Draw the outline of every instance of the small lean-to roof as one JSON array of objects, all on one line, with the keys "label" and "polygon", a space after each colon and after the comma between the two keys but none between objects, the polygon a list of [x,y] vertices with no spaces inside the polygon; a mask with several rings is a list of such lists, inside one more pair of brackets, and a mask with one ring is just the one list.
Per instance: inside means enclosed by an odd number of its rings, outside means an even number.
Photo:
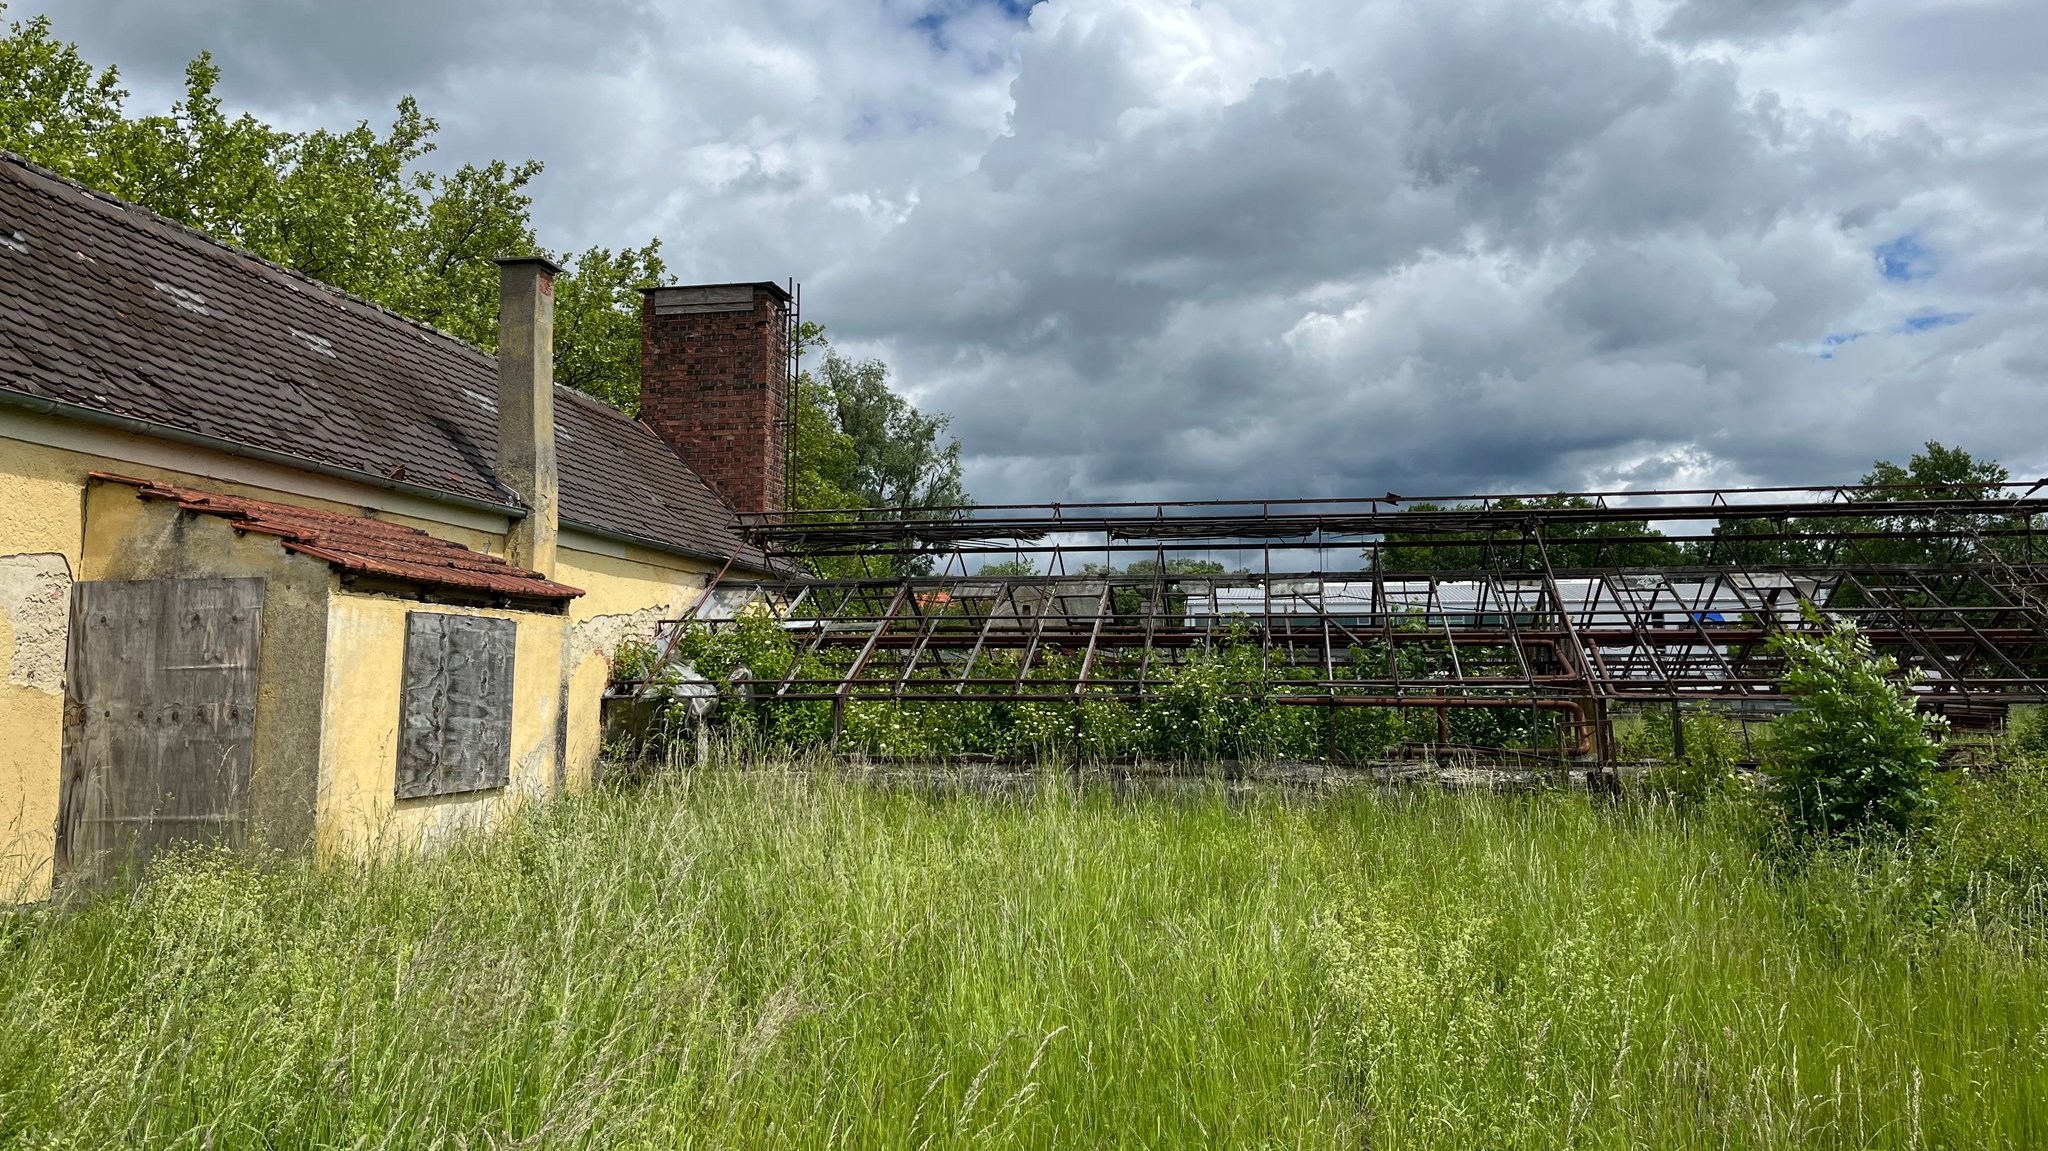
[{"label": "small lean-to roof", "polygon": [[337,570],[431,588],[452,589],[525,600],[559,603],[583,595],[583,591],[412,527],[364,517],[199,490],[105,472],[93,472],[94,479],[136,487],[140,499],[170,501],[184,511],[222,517],[236,530],[276,536],[286,551],[325,561]]},{"label": "small lean-to roof", "polygon": [[[0,399],[53,401],[241,449],[279,455],[376,483],[520,514],[525,510],[496,477],[496,359],[453,337],[0,152]],[[769,562],[740,538],[732,511],[648,427],[578,392],[555,389],[562,524],[698,558],[766,571]]]}]

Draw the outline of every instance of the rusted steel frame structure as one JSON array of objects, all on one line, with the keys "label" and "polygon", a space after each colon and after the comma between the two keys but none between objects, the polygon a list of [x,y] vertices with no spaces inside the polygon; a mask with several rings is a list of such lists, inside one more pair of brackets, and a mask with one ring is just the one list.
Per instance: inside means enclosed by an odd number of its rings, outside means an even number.
[{"label": "rusted steel frame structure", "polygon": [[[854,513],[798,512],[742,517],[751,541],[796,565],[856,554],[872,574],[854,578],[717,579],[689,621],[712,630],[732,626],[738,604],[761,602],[803,655],[774,689],[777,699],[831,702],[837,720],[851,701],[1144,702],[1175,668],[1225,635],[1261,646],[1261,702],[1276,706],[1412,708],[1436,711],[1524,709],[1564,717],[1563,750],[1607,758],[1609,705],[1782,701],[1771,636],[1849,619],[1879,648],[1929,676],[1920,696],[1928,709],[1992,714],[2015,702],[2048,702],[2048,553],[2036,536],[2048,509],[2036,486],[1951,492],[1859,488],[1726,490],[1526,497],[1070,505]],[[1624,566],[1648,546],[1688,545],[1684,562]],[[983,574],[988,561],[1027,558],[1035,574]],[[1238,570],[1195,574],[1174,559],[1219,558]],[[1449,556],[1471,566],[1419,572]]]},{"label": "rusted steel frame structure", "polygon": [[[740,516],[744,529],[770,550],[791,556],[965,554],[1053,548],[1058,535],[1108,536],[1110,551],[1148,553],[1225,540],[1367,539],[1391,532],[1412,536],[1496,533],[1498,538],[1459,542],[1529,542],[1532,523],[1556,528],[1619,523],[1745,522],[1754,529],[1715,537],[1668,531],[1660,539],[1731,543],[1917,538],[1919,526],[1975,517],[1985,521],[2025,520],[2048,507],[2041,483],[1997,485],[1940,485],[1794,487],[1373,497],[1325,499],[1067,503],[762,513]],[[1912,527],[1847,525],[1839,521],[1870,516]],[[2023,522],[1995,529],[1997,534],[2029,533]],[[1573,506],[1529,506],[1535,501],[1571,501]]]}]

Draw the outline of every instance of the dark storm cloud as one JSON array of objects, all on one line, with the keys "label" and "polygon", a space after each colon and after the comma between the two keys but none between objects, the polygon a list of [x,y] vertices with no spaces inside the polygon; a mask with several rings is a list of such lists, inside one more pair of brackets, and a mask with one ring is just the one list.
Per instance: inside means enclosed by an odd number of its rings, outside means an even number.
[{"label": "dark storm cloud", "polygon": [[447,155],[545,158],[536,209],[544,240],[560,248],[661,237],[680,280],[802,277],[807,307],[851,353],[884,355],[920,403],[953,413],[973,489],[983,501],[1837,480],[1938,437],[2037,471],[2048,464],[2035,432],[2048,415],[2048,222],[2038,195],[2048,171],[2048,87],[2024,46],[2048,34],[2048,6],[2019,3],[1510,0],[1449,4],[1412,0],[1046,0],[783,0],[570,6],[538,0],[415,6],[77,0],[58,13],[60,33],[105,44],[104,58],[166,71],[210,44],[257,109],[381,108],[413,89],[446,124]]},{"label": "dark storm cloud", "polygon": [[1706,40],[1752,40],[1795,31],[1817,18],[1847,5],[1851,0],[1683,0],[1660,29],[1660,34],[1676,41],[1691,43]]},{"label": "dark storm cloud", "polygon": [[636,26],[644,24],[653,0],[490,0],[454,4],[439,0],[196,0],[67,0],[53,9],[61,34],[78,40],[96,58],[113,60],[144,81],[162,83],[202,50],[212,51],[238,97],[263,106],[358,104],[386,106],[400,93],[440,87],[451,71],[488,64],[587,70],[632,47]]},{"label": "dark storm cloud", "polygon": [[[1803,414],[1794,381],[1825,367],[1817,352],[1831,325],[1857,312],[1882,281],[1864,238],[1835,218],[1845,206],[1880,213],[1919,181],[1927,148],[1798,114],[1740,88],[1727,64],[1682,61],[1611,23],[1516,4],[1478,10],[1396,6],[1369,45],[1319,66],[1250,78],[1222,98],[1161,107],[1115,8],[1101,4],[1110,11],[1077,31],[1057,26],[1026,49],[1014,90],[1020,110],[975,171],[931,190],[873,263],[846,270],[856,325],[882,325],[886,284],[930,301],[918,314],[893,319],[894,344],[946,382],[933,391],[970,444],[1002,442],[1006,485],[1076,493],[1105,489],[1188,495],[1220,490],[1322,491],[1574,482],[1618,468],[1633,476],[1701,467],[1746,476],[1780,467],[1773,439],[1749,426]],[[1018,419],[1019,391],[995,375],[1022,372],[1033,415]],[[965,345],[986,352],[974,368],[940,367]]]}]

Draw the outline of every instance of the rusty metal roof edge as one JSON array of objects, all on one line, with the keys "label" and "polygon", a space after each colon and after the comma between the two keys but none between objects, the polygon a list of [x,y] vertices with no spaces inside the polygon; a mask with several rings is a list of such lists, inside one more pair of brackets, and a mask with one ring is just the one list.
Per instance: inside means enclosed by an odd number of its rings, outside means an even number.
[{"label": "rusty metal roof edge", "polygon": [[126,432],[206,448],[234,456],[343,479],[432,501],[506,516],[513,520],[523,519],[529,513],[524,507],[481,500],[279,451],[54,398],[23,392],[0,384],[0,404],[28,409],[42,415],[58,415]]}]

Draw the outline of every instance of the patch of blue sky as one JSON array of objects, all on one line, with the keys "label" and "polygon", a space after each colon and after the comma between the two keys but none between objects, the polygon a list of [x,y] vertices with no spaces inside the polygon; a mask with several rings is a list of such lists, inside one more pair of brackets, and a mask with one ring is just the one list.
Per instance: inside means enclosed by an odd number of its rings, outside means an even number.
[{"label": "patch of blue sky", "polygon": [[928,10],[911,21],[911,26],[921,32],[936,48],[947,50],[947,25],[964,16],[977,12],[993,10],[1009,20],[1020,23],[1028,19],[1030,10],[1038,0],[933,0]]},{"label": "patch of blue sky", "polygon": [[1883,278],[1897,282],[1908,282],[1928,277],[1935,272],[1935,257],[1920,241],[1916,233],[1907,233],[1875,248],[1873,253]]},{"label": "patch of blue sky", "polygon": [[1823,336],[1818,357],[1822,359],[1834,359],[1835,349],[1861,338],[1866,333],[1859,332],[1834,333]]},{"label": "patch of blue sky", "polygon": [[1917,333],[1960,324],[1972,318],[1975,313],[1963,312],[1943,312],[1932,310],[1925,310],[1907,318],[1901,325],[1901,330],[1910,333]]}]

